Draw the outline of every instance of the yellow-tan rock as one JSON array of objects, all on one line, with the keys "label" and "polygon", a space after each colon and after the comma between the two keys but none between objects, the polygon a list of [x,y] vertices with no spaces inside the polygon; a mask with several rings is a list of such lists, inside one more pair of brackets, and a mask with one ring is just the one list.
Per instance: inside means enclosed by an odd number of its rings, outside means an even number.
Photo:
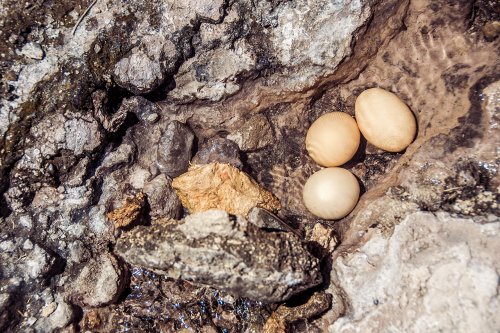
[{"label": "yellow-tan rock", "polygon": [[173,180],[172,185],[179,197],[184,207],[188,209],[190,213],[202,212],[211,209],[220,209],[232,214],[246,216],[253,207],[260,207],[275,212],[281,208],[281,204],[277,198],[258,184],[246,174],[233,166],[228,164],[214,163],[203,165],[192,165],[187,172]]},{"label": "yellow-tan rock", "polygon": [[113,222],[116,228],[121,228],[126,227],[130,225],[139,219],[144,208],[146,199],[145,195],[141,191],[133,197],[126,198],[122,207],[108,213],[107,218]]}]

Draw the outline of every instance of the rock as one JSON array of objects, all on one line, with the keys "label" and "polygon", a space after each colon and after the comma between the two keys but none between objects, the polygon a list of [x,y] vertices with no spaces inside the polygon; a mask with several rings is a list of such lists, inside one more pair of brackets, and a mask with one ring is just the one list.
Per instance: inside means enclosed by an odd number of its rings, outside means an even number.
[{"label": "rock", "polygon": [[[37,244],[35,244],[27,249],[22,249],[27,239],[19,238],[5,238],[5,236],[0,234],[0,258],[3,263],[2,268],[2,280],[5,281],[12,279],[10,288],[23,283],[27,283],[31,280],[43,279],[56,264],[56,258]],[[9,256],[19,258],[15,262],[8,260]]]},{"label": "rock", "polygon": [[333,229],[326,226],[321,223],[316,223],[310,232],[308,236],[308,240],[310,245],[315,248],[317,253],[319,253],[323,256],[333,253],[335,248],[338,243],[335,235]]},{"label": "rock", "polygon": [[257,207],[253,207],[248,214],[248,221],[252,223],[260,228],[277,230],[281,231],[290,232],[294,232],[300,237],[301,235],[296,231],[292,228],[285,222],[272,213],[264,209]]},{"label": "rock", "polygon": [[157,156],[157,163],[160,171],[171,177],[177,177],[188,169],[194,139],[194,135],[190,129],[185,125],[176,121],[170,123],[162,134],[158,145]]},{"label": "rock", "polygon": [[490,41],[494,40],[500,33],[500,21],[492,21],[494,22],[489,22],[484,25],[482,29],[484,35],[486,40]]},{"label": "rock", "polygon": [[49,304],[48,304],[42,308],[42,312],[41,315],[45,317],[47,317],[53,313],[56,309],[57,307],[57,303],[53,302]]},{"label": "rock", "polygon": [[191,161],[192,164],[208,164],[216,162],[230,164],[240,169],[241,169],[243,165],[240,159],[240,154],[238,146],[235,142],[224,138],[218,137],[213,137],[203,144]]},{"label": "rock", "polygon": [[112,303],[118,299],[125,286],[125,277],[126,271],[122,268],[117,260],[112,256],[107,254],[103,254],[95,259],[93,259],[84,266],[75,280],[71,284],[67,291],[68,299],[72,302],[80,306],[84,306],[97,307]]},{"label": "rock", "polygon": [[20,53],[26,57],[37,60],[42,60],[44,57],[44,52],[42,48],[39,43],[27,42],[23,47]]},{"label": "rock", "polygon": [[[417,212],[410,215],[396,227],[393,235],[388,239],[384,238],[381,233],[376,234],[356,252],[338,257],[332,265],[338,277],[339,286],[343,289],[350,304],[349,310],[328,329],[333,332],[370,332],[392,330],[411,332],[438,331],[458,332],[469,331],[493,332],[500,329],[500,319],[495,314],[499,312],[500,298],[497,292],[500,261],[497,255],[500,250],[500,220],[484,225],[477,224],[468,219],[454,218],[446,213],[433,214],[424,212]],[[376,318],[395,318],[389,321]]]},{"label": "rock", "polygon": [[258,206],[272,211],[276,211],[280,209],[280,203],[272,194],[261,187],[247,175],[233,166],[226,164],[213,163],[205,165],[192,165],[188,172],[174,179],[172,185],[176,191],[182,203],[191,213],[202,212],[214,208],[221,209],[233,214],[246,216],[252,208]]},{"label": "rock", "polygon": [[130,55],[122,59],[115,65],[113,73],[116,83],[122,87],[136,94],[143,94],[148,93],[154,90],[166,79],[159,63],[153,60],[144,52],[134,49]]},{"label": "rock", "polygon": [[92,152],[98,148],[101,144],[103,139],[103,135],[99,129],[98,124],[93,118],[87,117],[89,118],[74,118],[69,120],[64,123],[65,136],[64,143],[64,148],[71,150],[77,155],[79,155],[85,152]]},{"label": "rock", "polygon": [[44,325],[41,323],[37,323],[39,327],[39,331],[45,331],[45,332],[54,330],[58,328],[64,328],[70,323],[74,316],[74,311],[70,304],[66,303],[61,297],[58,297],[55,310],[48,316],[48,322]]},{"label": "rock", "polygon": [[146,198],[143,192],[138,192],[134,197],[130,197],[126,198],[121,208],[112,211],[107,214],[107,218],[111,220],[114,224],[116,228],[128,227],[139,220],[144,212],[146,202]]},{"label": "rock", "polygon": [[190,59],[183,64],[175,76],[177,87],[169,93],[169,97],[176,100],[203,99],[214,101],[219,101],[225,97],[233,95],[241,89],[236,78],[244,73],[253,69],[256,62],[256,58],[251,46],[243,40],[239,40],[232,45],[227,46],[203,53],[201,56]]},{"label": "rock", "polygon": [[285,333],[289,331],[289,325],[295,322],[308,319],[322,314],[330,308],[332,301],[332,295],[322,292],[316,292],[303,304],[296,306],[280,305],[272,314],[267,321],[263,329],[263,333]]},{"label": "rock", "polygon": [[213,210],[188,216],[181,223],[158,221],[150,227],[138,226],[119,239],[116,245],[116,251],[124,260],[133,265],[145,267],[161,274],[212,286],[238,296],[242,296],[265,302],[276,302],[285,300],[297,293],[320,283],[322,278],[319,269],[318,261],[303,248],[298,237],[290,233],[265,232],[240,217],[235,217],[222,211]]},{"label": "rock", "polygon": [[204,286],[192,284],[183,280],[167,278],[163,276],[142,268],[132,267],[130,279],[129,293],[127,293],[119,303],[105,307],[90,309],[83,309],[84,313],[80,325],[82,331],[107,332],[122,326],[124,320],[128,321],[126,326],[135,331],[140,331],[149,326],[150,316],[160,316],[164,319],[157,326],[165,332],[179,331],[179,327],[186,327],[195,332],[213,331],[215,325],[219,330],[226,329],[230,332],[252,329],[253,332],[260,332],[269,311],[266,305],[243,298],[235,298],[221,291]]},{"label": "rock", "polygon": [[249,151],[253,151],[264,148],[273,142],[273,132],[270,123],[264,115],[258,114],[247,120],[237,132],[229,134],[227,138],[237,143],[241,150],[246,152]]},{"label": "rock", "polygon": [[147,200],[149,205],[151,218],[156,219],[160,218],[175,219],[180,217],[182,210],[182,206],[180,201],[172,187],[172,183],[171,179],[162,174],[161,174],[144,184],[143,191],[147,196]]},{"label": "rock", "polygon": [[126,98],[122,101],[119,107],[119,112],[124,113],[131,113],[135,114],[139,121],[146,123],[150,122],[149,118],[153,115],[158,119],[158,115],[157,113],[161,111],[156,104],[140,96],[131,96],[133,97]]},{"label": "rock", "polygon": [[92,95],[92,100],[94,107],[94,116],[101,124],[107,132],[111,133],[115,133],[119,131],[122,127],[128,115],[128,111],[127,108],[121,107],[115,112],[111,113],[107,106],[108,100],[106,92],[102,90],[96,90]]}]

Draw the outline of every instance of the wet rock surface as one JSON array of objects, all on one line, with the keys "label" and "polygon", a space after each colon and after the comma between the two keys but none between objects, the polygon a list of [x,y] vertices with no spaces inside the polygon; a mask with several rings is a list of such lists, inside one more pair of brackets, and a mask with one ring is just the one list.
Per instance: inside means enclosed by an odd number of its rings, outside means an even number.
[{"label": "wet rock surface", "polygon": [[[445,330],[474,330],[473,321],[485,332],[497,332],[500,325],[490,314],[499,312],[492,286],[496,250],[488,245],[497,237],[499,186],[499,112],[498,9],[494,1],[361,0],[339,1],[133,1],[49,1],[28,3],[0,0],[0,291],[0,330],[5,332],[67,330],[161,332],[182,331],[261,332],[270,315],[283,307],[300,309],[320,288],[332,296],[330,309],[320,314],[307,308],[290,315],[298,321],[275,320],[280,328],[301,332],[384,330],[388,321],[403,330],[426,331],[431,320]],[[281,201],[275,217],[253,217],[262,228],[253,235],[280,234],[273,240],[299,238],[319,260],[324,284],[291,298],[286,305],[259,303],[208,287],[173,280],[134,266],[130,275],[115,255],[116,243],[137,229],[158,228],[152,221],[182,219],[187,215],[172,185],[172,178],[186,171],[191,164],[227,163],[244,172]],[[341,221],[321,221],[309,214],[302,203],[301,192],[307,177],[318,169],[305,152],[304,139],[309,124],[326,112],[341,111],[353,114],[355,98],[365,89],[377,86],[395,93],[408,105],[418,120],[418,138],[402,154],[384,153],[364,141],[354,159],[345,166],[360,179],[363,195],[355,211]],[[119,210],[140,192],[145,198],[120,214],[132,230],[119,231],[107,214]],[[451,279],[455,292],[447,292],[439,272],[445,267],[463,278]],[[427,287],[424,294],[415,287],[419,282]],[[461,315],[449,317],[445,306]],[[400,275],[391,271],[389,267],[401,267]],[[469,259],[462,249],[478,255]],[[456,239],[443,237],[443,232],[455,235]],[[425,236],[411,225],[422,226]],[[370,279],[373,273],[385,279]]]},{"label": "wet rock surface", "polygon": [[[86,310],[80,323],[81,328],[97,332],[108,332],[113,330],[124,331],[130,330],[139,331],[175,331],[188,330],[195,328],[203,332],[226,331],[230,332],[251,331],[261,331],[266,319],[274,307],[242,298],[235,298],[227,294],[208,287],[194,285],[185,281],[171,279],[142,268],[133,267],[131,271],[130,284],[130,292],[122,302],[107,307],[90,309]],[[162,320],[152,321],[151,317],[161,316]]]},{"label": "wet rock surface", "polygon": [[321,277],[318,261],[303,248],[299,238],[291,233],[266,232],[242,218],[231,215],[219,210],[211,210],[206,212],[189,215],[182,222],[158,221],[151,227],[139,227],[135,228],[119,239],[116,245],[116,251],[124,260],[132,265],[144,267],[173,278],[179,278],[214,287],[234,295],[268,303],[286,300],[295,294],[321,283]]}]

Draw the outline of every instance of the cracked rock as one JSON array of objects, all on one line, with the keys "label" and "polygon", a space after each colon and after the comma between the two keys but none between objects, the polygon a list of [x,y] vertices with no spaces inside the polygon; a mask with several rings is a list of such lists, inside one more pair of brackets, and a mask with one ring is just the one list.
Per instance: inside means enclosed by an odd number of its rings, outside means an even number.
[{"label": "cracked rock", "polygon": [[230,215],[224,211],[213,210],[188,216],[180,223],[162,220],[156,222],[150,227],[140,226],[132,230],[117,241],[116,251],[124,260],[133,265],[141,266],[170,277],[184,279],[211,286],[231,293],[231,294],[265,302],[277,302],[285,300],[297,293],[319,284],[322,280],[318,260],[313,257],[304,249],[299,238],[292,233],[266,232],[253,225],[243,218]]},{"label": "cracked rock", "polygon": [[149,205],[151,218],[155,219],[160,218],[171,218],[176,219],[180,217],[182,210],[181,202],[180,201],[172,187],[172,180],[163,174],[161,174],[146,183],[143,188],[143,192],[147,195],[147,200]]},{"label": "cracked rock", "polygon": [[252,179],[248,175],[234,167],[228,164],[213,163],[205,165],[192,165],[186,173],[174,179],[172,183],[173,187],[176,191],[183,205],[192,213],[205,211],[211,209],[221,209],[233,214],[243,215],[246,216],[251,209],[257,206],[276,212],[282,207],[279,200],[271,193],[263,188]]}]

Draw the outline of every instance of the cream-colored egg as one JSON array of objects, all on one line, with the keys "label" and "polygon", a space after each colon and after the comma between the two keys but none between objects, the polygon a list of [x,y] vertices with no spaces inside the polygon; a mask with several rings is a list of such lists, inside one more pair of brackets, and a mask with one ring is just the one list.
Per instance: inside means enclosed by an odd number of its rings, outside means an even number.
[{"label": "cream-colored egg", "polygon": [[354,155],[359,147],[360,139],[360,133],[355,120],[348,114],[341,112],[334,112],[325,114],[320,117],[312,124],[307,133],[306,140],[306,149],[313,160],[321,166],[329,167],[342,165],[350,160]]},{"label": "cream-colored egg", "polygon": [[368,142],[381,149],[391,152],[399,152],[405,149],[412,142],[415,137],[417,128],[415,117],[407,105],[397,96],[393,93],[379,88],[372,88],[364,91],[357,98],[355,104],[355,115],[357,123],[361,132]]},{"label": "cream-colored egg", "polygon": [[321,218],[330,220],[339,219],[349,214],[354,208],[359,198],[360,189],[357,180],[353,174],[345,169],[336,167],[323,169],[313,174],[307,181],[303,190],[303,198],[306,208],[313,214]]}]

